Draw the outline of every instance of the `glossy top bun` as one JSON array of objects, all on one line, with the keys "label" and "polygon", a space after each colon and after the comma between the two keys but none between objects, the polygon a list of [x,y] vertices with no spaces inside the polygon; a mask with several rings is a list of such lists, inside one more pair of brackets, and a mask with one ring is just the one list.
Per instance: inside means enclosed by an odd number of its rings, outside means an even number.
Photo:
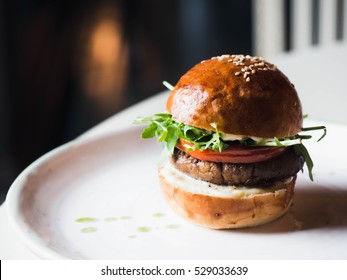
[{"label": "glossy top bun", "polygon": [[302,110],[300,100],[294,87],[285,75],[274,65],[267,62],[261,58],[241,55],[224,55],[200,62],[181,77],[179,81],[172,91],[167,101],[166,110],[179,122],[210,130],[214,130],[210,123],[216,123],[218,130],[225,133],[266,138],[293,136],[302,129]]}]

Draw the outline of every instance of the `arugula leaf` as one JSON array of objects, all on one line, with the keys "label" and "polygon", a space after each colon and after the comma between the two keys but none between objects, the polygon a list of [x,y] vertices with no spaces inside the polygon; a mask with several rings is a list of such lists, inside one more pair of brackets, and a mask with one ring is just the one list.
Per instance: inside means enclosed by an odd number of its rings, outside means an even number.
[{"label": "arugula leaf", "polygon": [[169,152],[172,154],[177,142],[179,138],[176,134],[176,130],[172,127],[169,127],[168,130],[167,139],[167,144],[166,146]]},{"label": "arugula leaf", "polygon": [[142,138],[146,139],[147,138],[152,138],[156,136],[157,125],[155,123],[151,123],[147,128],[146,127],[142,133]]},{"label": "arugula leaf", "polygon": [[284,146],[277,137],[274,137],[274,140],[276,144],[276,146]]},{"label": "arugula leaf", "polygon": [[221,151],[229,146],[222,140],[217,128],[216,124],[211,124],[212,127],[216,129],[216,131],[209,131],[192,126],[180,123],[174,120],[170,114],[165,113],[161,113],[148,117],[139,117],[133,122],[136,124],[149,124],[142,133],[141,137],[146,139],[147,138],[158,137],[157,142],[166,142],[166,148],[171,154],[180,137],[181,138],[193,144],[193,148],[201,150],[210,149]]},{"label": "arugula leaf", "polygon": [[312,159],[309,154],[308,150],[306,148],[303,144],[299,144],[294,146],[295,151],[297,154],[301,154],[303,156],[306,163],[308,169],[309,175],[310,180],[313,181],[313,176],[312,172],[314,164],[313,163]]},{"label": "arugula leaf", "polygon": [[316,126],[314,127],[310,127],[302,128],[302,131],[306,131],[319,130],[323,130],[323,135],[316,141],[318,142],[322,140],[326,135],[327,134],[327,130],[325,126]]}]

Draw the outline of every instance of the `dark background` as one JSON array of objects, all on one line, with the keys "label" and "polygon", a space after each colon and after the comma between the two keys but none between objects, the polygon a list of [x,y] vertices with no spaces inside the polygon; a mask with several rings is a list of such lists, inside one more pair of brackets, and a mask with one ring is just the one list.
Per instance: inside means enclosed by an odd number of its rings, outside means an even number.
[{"label": "dark background", "polygon": [[17,175],[29,164],[48,151],[74,138],[89,128],[126,107],[165,89],[162,85],[163,79],[175,85],[180,76],[195,64],[204,59],[226,53],[252,54],[252,11],[251,0],[242,1],[236,0],[191,0],[169,1],[152,0],[96,1],[57,1],[16,0],[0,2],[0,200],[1,204],[10,185]]}]

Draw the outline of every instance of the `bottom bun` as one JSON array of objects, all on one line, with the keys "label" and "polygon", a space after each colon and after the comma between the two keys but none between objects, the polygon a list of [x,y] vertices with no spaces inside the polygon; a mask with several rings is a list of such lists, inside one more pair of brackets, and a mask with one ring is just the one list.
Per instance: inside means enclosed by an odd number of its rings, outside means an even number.
[{"label": "bottom bun", "polygon": [[268,186],[269,192],[265,192],[258,194],[249,194],[236,197],[222,197],[207,195],[199,193],[192,193],[183,188],[178,186],[182,181],[178,183],[172,181],[167,178],[162,166],[159,170],[160,185],[165,199],[173,210],[182,217],[196,224],[214,229],[225,229],[251,227],[264,224],[274,220],[283,215],[289,208],[292,202],[296,177],[273,190],[272,186]]}]

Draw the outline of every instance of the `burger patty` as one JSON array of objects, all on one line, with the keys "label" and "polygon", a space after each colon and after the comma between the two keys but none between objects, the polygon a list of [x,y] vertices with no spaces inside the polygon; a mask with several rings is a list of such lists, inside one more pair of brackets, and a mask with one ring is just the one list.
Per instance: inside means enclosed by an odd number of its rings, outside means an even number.
[{"label": "burger patty", "polygon": [[242,185],[246,186],[259,185],[269,186],[275,181],[287,178],[296,175],[296,173],[302,169],[304,162],[304,160],[302,156],[296,154],[293,147],[289,147],[284,153],[278,156],[262,162],[241,164],[229,163],[222,163],[203,161],[192,157],[183,151],[175,148],[174,152],[170,158],[171,163],[180,171],[194,178],[219,185]]}]

